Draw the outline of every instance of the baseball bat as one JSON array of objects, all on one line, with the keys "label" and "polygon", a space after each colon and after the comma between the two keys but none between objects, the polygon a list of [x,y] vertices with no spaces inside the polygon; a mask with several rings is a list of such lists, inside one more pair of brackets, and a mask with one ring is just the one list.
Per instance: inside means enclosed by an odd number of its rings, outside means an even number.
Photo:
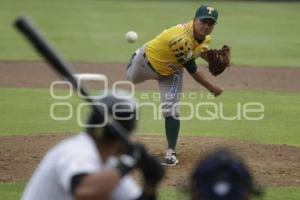
[{"label": "baseball bat", "polygon": [[[80,92],[82,96],[84,96],[86,101],[90,102],[93,109],[101,116],[105,115],[104,114],[101,109],[97,106],[95,101],[90,97],[88,91],[81,85],[83,84],[78,85],[77,79],[73,76],[74,72],[74,68],[66,61],[64,59],[50,44],[43,36],[35,26],[27,19],[22,16],[15,21],[15,25],[18,30],[27,38],[37,51],[37,52],[41,54],[54,70],[73,85],[74,90],[76,90]],[[115,120],[113,120],[112,116],[108,115],[108,125],[112,126],[118,134],[119,138],[125,143],[128,147],[131,143],[127,138],[128,132],[120,123]]]}]

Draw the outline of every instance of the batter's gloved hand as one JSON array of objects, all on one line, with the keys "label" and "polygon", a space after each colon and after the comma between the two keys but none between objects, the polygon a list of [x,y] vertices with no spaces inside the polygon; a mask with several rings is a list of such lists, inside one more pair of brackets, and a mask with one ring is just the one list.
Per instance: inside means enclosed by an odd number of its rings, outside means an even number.
[{"label": "batter's gloved hand", "polygon": [[222,73],[226,68],[230,66],[230,59],[231,55],[230,51],[230,47],[226,45],[225,45],[221,48],[223,49],[215,50],[217,49],[212,49],[207,51],[207,57],[209,65],[209,70],[212,75],[216,76]]},{"label": "batter's gloved hand", "polygon": [[127,152],[119,157],[119,163],[116,168],[117,168],[121,177],[125,175],[138,166],[142,157],[142,155],[145,150],[145,149],[141,144],[133,143],[128,148]]},{"label": "batter's gloved hand", "polygon": [[165,173],[165,171],[160,162],[157,158],[149,154],[145,151],[142,152],[142,157],[140,161],[139,166],[141,169],[145,183],[149,186],[154,188],[162,179]]}]

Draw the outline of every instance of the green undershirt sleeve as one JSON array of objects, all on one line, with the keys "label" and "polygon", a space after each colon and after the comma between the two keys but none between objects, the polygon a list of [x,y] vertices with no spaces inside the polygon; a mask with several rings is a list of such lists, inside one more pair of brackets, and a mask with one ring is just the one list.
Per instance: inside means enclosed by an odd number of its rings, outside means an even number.
[{"label": "green undershirt sleeve", "polygon": [[196,72],[197,70],[197,66],[194,59],[193,59],[189,61],[184,64],[184,66],[189,73],[192,74]]}]

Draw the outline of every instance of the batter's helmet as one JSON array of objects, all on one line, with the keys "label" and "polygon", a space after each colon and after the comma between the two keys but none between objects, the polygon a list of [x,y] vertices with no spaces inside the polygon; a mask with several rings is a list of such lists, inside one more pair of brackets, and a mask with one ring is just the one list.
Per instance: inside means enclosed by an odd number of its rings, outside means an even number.
[{"label": "batter's helmet", "polygon": [[109,93],[104,97],[98,101],[101,110],[103,111],[104,115],[100,116],[94,109],[91,113],[87,123],[87,132],[90,133],[95,132],[95,130],[99,130],[102,133],[114,138],[118,135],[113,128],[106,124],[100,128],[94,128],[98,126],[96,125],[102,124],[105,122],[107,115],[111,115],[113,119],[117,121],[130,133],[133,131],[136,125],[137,107],[137,101],[132,98],[128,98],[117,94],[119,93],[123,93],[125,92],[117,91],[119,92]]},{"label": "batter's helmet", "polygon": [[251,174],[245,164],[237,157],[230,152],[224,149],[215,152],[207,156],[204,160],[200,161],[193,173],[191,179],[191,187],[192,199],[205,200],[249,200],[252,195],[256,195],[259,196],[262,192],[257,189],[254,186]]}]

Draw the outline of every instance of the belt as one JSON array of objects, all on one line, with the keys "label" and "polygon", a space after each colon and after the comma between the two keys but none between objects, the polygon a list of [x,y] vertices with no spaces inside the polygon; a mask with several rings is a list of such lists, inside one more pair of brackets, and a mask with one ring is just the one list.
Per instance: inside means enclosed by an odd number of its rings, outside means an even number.
[{"label": "belt", "polygon": [[152,70],[153,71],[160,76],[162,76],[160,73],[155,70],[155,69],[148,60],[146,55],[147,54],[143,53],[143,57],[144,57],[146,62],[147,62],[148,65]]}]

